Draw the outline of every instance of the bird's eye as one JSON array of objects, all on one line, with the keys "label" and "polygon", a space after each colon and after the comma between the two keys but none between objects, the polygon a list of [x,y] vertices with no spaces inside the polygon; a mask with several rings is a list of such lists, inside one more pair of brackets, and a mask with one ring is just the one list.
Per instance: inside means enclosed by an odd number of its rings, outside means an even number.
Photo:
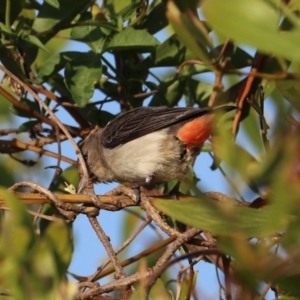
[{"label": "bird's eye", "polygon": [[83,158],[86,162],[88,158],[88,156],[87,155],[83,155]]}]

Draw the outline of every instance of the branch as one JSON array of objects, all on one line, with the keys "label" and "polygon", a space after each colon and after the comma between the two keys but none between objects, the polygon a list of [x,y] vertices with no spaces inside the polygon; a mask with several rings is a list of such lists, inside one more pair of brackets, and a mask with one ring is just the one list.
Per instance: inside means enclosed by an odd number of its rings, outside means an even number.
[{"label": "branch", "polygon": [[[166,265],[162,265],[164,267],[154,273],[153,269],[157,266],[157,263],[154,267],[144,272],[136,273],[123,279],[118,280],[89,290],[89,291],[83,293],[79,293],[76,298],[79,300],[86,299],[93,296],[121,289],[123,287],[134,284],[138,281],[144,280],[148,278],[153,279],[154,275],[157,277],[157,275],[162,273],[165,269]],[[168,267],[169,266],[183,259],[187,259],[187,257],[193,257],[201,255],[221,255],[220,251],[216,249],[206,249],[197,252],[186,255],[181,256],[175,259],[168,263]],[[193,232],[189,232],[189,234],[191,233]]]},{"label": "branch", "polygon": [[[3,88],[0,85],[0,94],[1,94],[15,106],[34,117],[38,120],[49,125],[53,127],[57,125],[54,121],[47,117],[34,110],[25,104],[19,101]],[[66,125],[64,125],[68,132],[74,136],[78,136],[79,134],[79,130],[73,127]],[[0,70],[7,74],[8,70],[7,70],[0,65]],[[22,86],[26,86],[25,84],[16,77],[14,76],[14,80],[18,81],[18,83],[22,82]],[[10,73],[11,74],[13,75],[14,74]]]},{"label": "branch", "polygon": [[[52,92],[48,90],[42,86],[35,86],[31,85],[30,87],[36,92],[44,95],[48,98],[56,102],[60,105],[72,116],[75,121],[79,124],[80,128],[87,128],[89,127],[89,123],[85,120],[79,112],[77,108],[79,108],[79,106],[74,105],[68,98],[64,97],[65,98],[59,97]],[[71,105],[63,105],[64,101]]]},{"label": "branch", "polygon": [[[61,214],[67,218],[68,222],[73,222],[78,213],[81,213],[89,215],[93,214],[98,213],[98,211],[95,207],[83,206],[72,205],[72,204],[61,201],[51,192],[47,189],[40,185],[31,182],[27,182],[23,181],[15,184],[11,187],[8,190],[12,192],[20,188],[27,188],[32,189],[43,195],[44,195],[49,202],[54,205],[54,206]],[[3,206],[5,207],[5,200]]]},{"label": "branch", "polygon": [[[222,79],[224,74],[222,70],[226,68],[225,67],[229,58],[226,54],[227,50],[231,44],[229,40],[227,40],[224,44],[221,51],[219,56],[216,61],[220,62],[220,66],[218,66],[219,71],[216,71],[214,84],[212,92],[208,102],[208,106],[211,107],[215,105],[217,101],[217,98],[220,93],[223,89],[224,87],[222,83]],[[224,58],[223,62],[221,60]]]},{"label": "branch", "polygon": [[0,153],[10,153],[8,154],[25,150],[29,150],[39,154],[46,155],[51,157],[56,158],[60,157],[61,159],[62,160],[70,164],[75,165],[76,165],[76,161],[64,156],[60,156],[56,153],[33,145],[29,143],[26,143],[16,139],[12,139],[14,140],[0,140]]},{"label": "branch", "polygon": [[[103,204],[103,209],[110,211],[115,211],[123,209],[123,208],[136,205],[132,200],[125,196],[108,196],[102,195],[104,196],[97,196],[97,201]],[[94,205],[89,196],[80,194],[53,194],[60,202],[73,204],[77,204]],[[50,199],[44,194],[32,193],[27,193],[13,192],[24,204],[37,204],[52,203]],[[0,210],[2,207],[6,207],[6,202],[2,195],[0,195]],[[19,186],[22,183],[18,183]],[[22,187],[18,186],[17,188]]]},{"label": "branch", "polygon": [[[110,211],[115,211],[120,210],[126,207],[136,206],[137,204],[130,198],[125,195],[120,195],[115,196],[107,195],[97,195],[97,200],[104,205],[111,205],[108,207],[102,209],[106,209]],[[75,204],[79,204],[92,205],[93,203],[89,196],[81,194],[54,194],[57,199],[62,202],[66,203]],[[32,193],[16,192],[14,190],[14,194],[25,204],[35,204],[52,203],[45,195],[36,193]],[[235,200],[238,205],[257,209],[263,207],[268,204],[268,199],[259,197],[252,202],[242,202]],[[228,197],[222,193],[216,192],[210,192],[205,194],[210,200],[224,202]],[[196,197],[184,196],[180,196],[181,199],[188,200],[192,200],[199,199]],[[0,195],[0,208],[4,207],[6,203],[2,195]],[[161,199],[169,200],[167,199],[174,199],[169,196],[157,196]],[[151,202],[151,199],[155,199],[157,197],[153,196],[154,197],[148,197],[148,201]],[[161,219],[159,215],[157,216]],[[146,203],[147,209],[148,207]]]},{"label": "branch", "polygon": [[[115,253],[118,254],[128,246],[137,236],[140,233],[145,229],[147,225],[149,225],[151,221],[150,219],[146,219],[132,235],[120,246],[115,250]],[[97,272],[88,278],[87,277],[87,281],[93,281],[98,280],[101,276],[102,278],[103,274],[102,272],[110,262],[110,259],[107,259],[107,260],[103,262],[101,266],[97,269]],[[124,262],[121,262],[121,266],[123,267],[127,265],[129,264],[124,264]],[[132,258],[129,259],[130,263],[134,262],[133,261]],[[138,260],[140,258],[139,256]]]},{"label": "branch", "polygon": [[115,274],[116,279],[122,278],[126,278],[126,274],[122,267],[118,258],[109,240],[109,238],[105,233],[97,220],[95,216],[90,216],[89,214],[88,218],[99,239],[104,247],[109,256],[112,263],[116,272],[116,276]]},{"label": "branch", "polygon": [[53,193],[52,193],[47,189],[37,184],[36,184],[29,182],[20,182],[15,184],[10,188],[9,187],[9,191],[13,191],[19,188],[29,188],[34,190],[46,196],[52,203],[55,207],[62,215],[66,217],[69,222],[75,221],[76,215],[73,211],[76,209],[74,205],[67,204],[58,200]]}]

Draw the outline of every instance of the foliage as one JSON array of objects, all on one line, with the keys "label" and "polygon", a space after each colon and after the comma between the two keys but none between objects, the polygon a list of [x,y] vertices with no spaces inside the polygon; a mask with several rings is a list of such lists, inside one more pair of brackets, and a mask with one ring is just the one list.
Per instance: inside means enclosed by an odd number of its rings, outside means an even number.
[{"label": "foliage", "polygon": [[[96,233],[97,223],[88,208],[77,204],[85,201],[75,195],[51,197],[47,192],[32,184],[22,184],[45,196],[39,203],[53,203],[39,210],[32,206],[25,206],[12,194],[1,189],[1,208],[12,211],[1,215],[0,259],[2,263],[0,273],[0,293],[16,299],[85,299],[109,293],[116,298],[145,299],[149,292],[152,299],[197,299],[196,293],[198,288],[197,273],[192,267],[181,266],[181,272],[171,266],[178,261],[170,261],[175,252],[190,260],[186,264],[205,260],[224,274],[224,279],[214,289],[227,299],[264,299],[268,291],[268,298],[300,299],[299,278],[299,239],[300,221],[299,206],[300,192],[299,159],[300,61],[299,0],[232,0],[174,1],[114,0],[108,1],[74,0],[5,0],[0,7],[0,51],[1,69],[6,74],[0,85],[0,110],[1,124],[0,135],[7,137],[0,140],[2,174],[0,184],[6,188],[26,176],[32,181],[42,180],[39,172],[49,156],[57,159],[57,176],[49,184],[49,191],[64,193],[65,181],[76,186],[78,178],[74,160],[62,150],[51,151],[46,147],[51,144],[63,145],[68,142],[67,132],[74,138],[84,138],[91,130],[90,125],[105,126],[117,113],[147,104],[151,106],[166,105],[172,107],[180,104],[203,107],[235,102],[238,109],[220,118],[211,141],[204,148],[213,159],[212,170],[215,177],[220,171],[231,187],[230,198],[218,193],[202,194],[194,174],[181,184],[181,191],[191,197],[180,201],[163,199],[162,195],[170,192],[177,183],[173,181],[150,192],[157,194],[149,203],[168,216],[165,220],[156,221],[156,230],[162,230],[170,236],[157,244],[145,236],[147,249],[136,258],[128,259],[132,255],[130,246],[123,251],[124,263],[128,265],[147,256],[138,266],[131,266],[125,280],[116,269],[95,271],[93,279],[73,274],[74,279],[86,283],[80,290],[67,280],[66,275],[71,258],[73,241],[69,225],[57,218],[58,211],[69,222],[79,213],[86,213]],[[125,241],[139,224],[130,213],[125,215],[123,237]],[[115,271],[118,276],[105,285],[100,279]],[[23,197],[29,194],[30,204],[35,203],[36,194],[22,193],[17,197],[28,204]],[[51,115],[51,111],[61,118],[64,133]],[[112,102],[119,106],[119,111],[111,111],[108,105]],[[168,280],[178,279],[176,289],[168,285]],[[63,174],[59,174],[61,160],[66,164]],[[133,213],[143,218],[143,211],[131,209]],[[104,235],[100,239],[103,244],[111,245]],[[112,205],[114,200],[103,198],[103,203]],[[102,282],[100,287],[90,283],[98,279]],[[36,218],[30,217],[27,210],[35,211]],[[127,287],[135,283],[135,293]],[[34,92],[42,98],[43,104],[35,97]],[[67,125],[67,117],[71,119],[74,125]],[[150,207],[143,207],[149,217]],[[32,152],[39,156],[32,159]],[[111,260],[113,255],[106,249]],[[150,227],[146,220],[144,227]]]}]

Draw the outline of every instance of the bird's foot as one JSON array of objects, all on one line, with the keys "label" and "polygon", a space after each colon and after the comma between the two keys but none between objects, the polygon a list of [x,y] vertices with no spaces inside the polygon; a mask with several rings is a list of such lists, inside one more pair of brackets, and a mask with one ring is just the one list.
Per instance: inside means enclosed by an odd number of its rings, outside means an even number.
[{"label": "bird's foot", "polygon": [[138,204],[140,203],[141,199],[141,194],[140,185],[136,183],[134,183],[132,187],[132,191],[134,192],[135,196],[135,203]]},{"label": "bird's foot", "polygon": [[[110,196],[115,196],[124,195],[128,197],[135,203],[139,203],[140,199],[140,194],[139,192],[137,196],[137,192],[132,188],[131,188],[124,186],[120,186],[106,193],[105,195]],[[139,187],[138,188],[139,190]]]}]

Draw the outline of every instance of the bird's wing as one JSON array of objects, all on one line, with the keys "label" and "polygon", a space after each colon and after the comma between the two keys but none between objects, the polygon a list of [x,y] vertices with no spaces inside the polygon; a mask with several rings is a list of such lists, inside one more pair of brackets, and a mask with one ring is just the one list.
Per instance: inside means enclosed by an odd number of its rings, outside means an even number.
[{"label": "bird's wing", "polygon": [[131,141],[137,138],[158,130],[171,126],[176,124],[208,113],[216,108],[202,108],[180,107],[175,108],[161,107],[141,107],[119,115],[105,127],[101,139],[103,146],[111,149]]}]

